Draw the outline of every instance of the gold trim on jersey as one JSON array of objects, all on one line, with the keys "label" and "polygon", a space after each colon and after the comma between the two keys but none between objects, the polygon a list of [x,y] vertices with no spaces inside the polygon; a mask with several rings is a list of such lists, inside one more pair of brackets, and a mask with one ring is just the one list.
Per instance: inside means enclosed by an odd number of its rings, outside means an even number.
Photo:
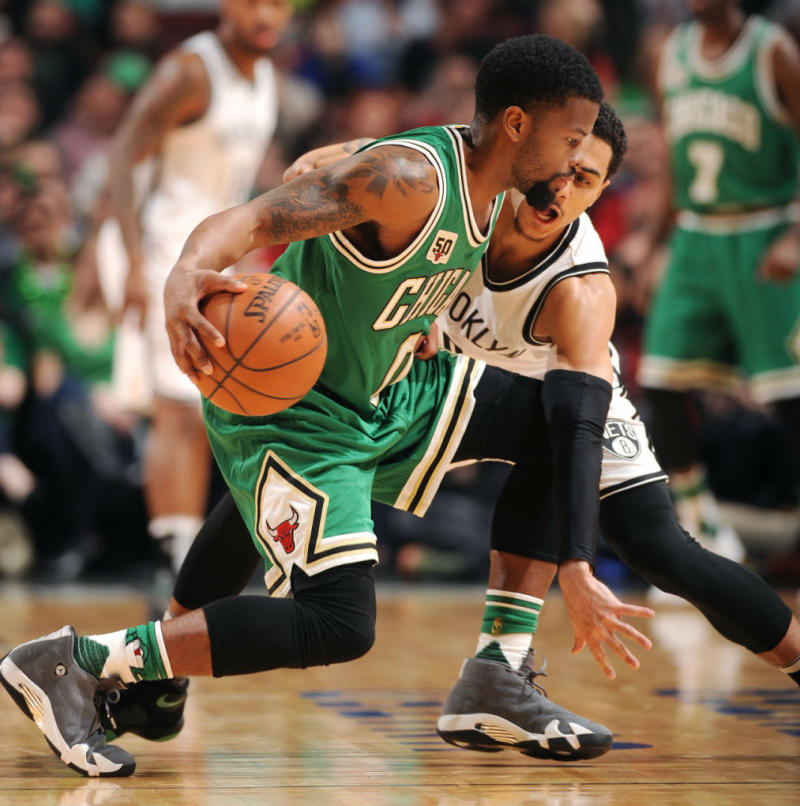
[{"label": "gold trim on jersey", "polygon": [[[465,229],[471,246],[478,247],[486,241],[491,231],[491,227],[487,225],[488,235],[482,232],[476,221],[471,200],[469,196],[465,156],[463,140],[457,132],[458,128],[466,128],[446,126],[445,129],[453,144],[457,162],[459,180],[459,191],[463,209]],[[489,216],[489,223],[493,218],[497,209],[498,199],[502,199],[502,194],[493,200]]]},{"label": "gold trim on jersey", "polygon": [[772,207],[755,210],[725,213],[714,213],[704,214],[689,210],[679,210],[676,220],[677,226],[685,230],[721,235],[766,229],[784,223],[797,223],[800,219],[800,205],[794,203],[779,207]]},{"label": "gold trim on jersey", "polygon": [[388,273],[396,269],[404,263],[416,252],[431,233],[439,218],[444,207],[448,190],[445,171],[439,156],[433,147],[420,141],[399,139],[368,146],[365,151],[389,145],[398,145],[416,150],[423,154],[434,166],[438,178],[439,195],[435,205],[425,224],[411,243],[397,255],[384,260],[374,260],[363,255],[340,230],[329,234],[328,237],[336,250],[357,267],[369,273],[378,274]]},{"label": "gold trim on jersey", "polygon": [[285,596],[290,591],[291,569],[296,565],[309,575],[314,575],[337,565],[366,561],[377,562],[376,535],[365,531],[324,537],[324,529],[329,499],[328,495],[296,473],[271,450],[267,450],[255,487],[255,520],[253,532],[271,564],[265,574],[265,584],[270,595]]},{"label": "gold trim on jersey", "polygon": [[783,34],[777,26],[770,25],[759,45],[756,58],[755,79],[756,92],[766,113],[778,124],[788,127],[792,126],[791,117],[787,108],[780,98],[777,91],[777,83],[773,66],[773,58],[774,50]]},{"label": "gold trim on jersey", "polygon": [[701,25],[695,21],[688,23],[686,54],[687,62],[691,70],[700,78],[711,80],[718,80],[730,76],[742,67],[747,58],[754,43],[758,28],[756,15],[752,15],[745,22],[737,38],[727,50],[719,57],[713,60],[709,60],[703,57],[701,51]]},{"label": "gold trim on jersey", "polygon": [[485,367],[484,362],[458,355],[455,362],[454,370],[447,396],[433,435],[422,458],[410,476],[395,502],[394,506],[420,516],[424,515],[437,491],[444,475],[450,468],[452,459],[462,439],[474,407],[474,392]]}]

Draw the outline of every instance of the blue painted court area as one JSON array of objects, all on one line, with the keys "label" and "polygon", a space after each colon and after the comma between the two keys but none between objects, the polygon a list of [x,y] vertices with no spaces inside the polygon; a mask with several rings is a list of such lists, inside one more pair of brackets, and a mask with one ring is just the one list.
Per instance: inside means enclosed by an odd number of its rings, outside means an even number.
[{"label": "blue painted court area", "polygon": [[791,736],[800,736],[800,696],[795,688],[779,689],[769,689],[753,688],[728,692],[690,691],[675,689],[659,689],[655,692],[658,696],[674,698],[681,702],[705,706],[718,713],[730,715],[739,719],[753,721],[762,727],[768,727]]},{"label": "blue painted court area", "polygon": [[[398,689],[350,690],[321,690],[301,692],[302,697],[327,710],[336,711],[340,716],[358,721],[366,728],[399,745],[404,745],[414,752],[464,752],[444,742],[436,733],[435,727],[446,692],[434,691],[426,692]],[[632,742],[614,741],[611,750],[634,750],[652,748],[650,744]]]}]

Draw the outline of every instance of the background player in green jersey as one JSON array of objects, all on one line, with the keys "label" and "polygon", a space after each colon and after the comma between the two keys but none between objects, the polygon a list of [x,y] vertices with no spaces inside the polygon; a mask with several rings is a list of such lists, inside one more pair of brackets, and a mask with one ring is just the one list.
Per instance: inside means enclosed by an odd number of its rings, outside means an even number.
[{"label": "background player in green jersey", "polygon": [[740,560],[744,550],[730,529],[721,525],[716,504],[707,488],[699,447],[699,434],[686,391],[723,387],[743,374],[756,401],[771,404],[787,428],[795,461],[800,459],[800,229],[798,209],[798,168],[800,161],[800,50],[785,31],[757,15],[746,18],[735,0],[692,0],[693,19],[671,32],[662,51],[658,80],[665,132],[670,151],[673,206],[678,212],[665,276],[653,299],[647,320],[639,380],[646,387],[656,450],[671,478],[671,487],[683,524],[713,549]]},{"label": "background player in green jersey", "polygon": [[[329,355],[319,386],[288,411],[264,418],[238,418],[206,405],[205,414],[214,452],[258,548],[267,559],[269,588],[294,598],[230,597],[179,617],[100,636],[78,637],[70,627],[14,648],[0,664],[0,678],[23,711],[33,713],[28,695],[34,691],[39,727],[64,761],[86,775],[131,775],[136,764],[130,755],[105,743],[92,702],[101,678],[118,678],[126,683],[196,674],[223,675],[345,661],[367,652],[374,638],[374,536],[369,515],[370,496],[422,513],[463,437],[487,452],[464,459],[499,457],[515,462],[543,452],[541,432],[491,433],[487,421],[470,416],[501,394],[518,395],[521,405],[531,405],[539,390],[524,380],[445,353],[426,363],[406,360],[420,333],[425,333],[438,311],[421,303],[417,322],[388,307],[401,298],[408,311],[415,308],[414,293],[443,271],[473,270],[485,248],[506,188],[518,187],[536,207],[546,208],[579,159],[581,142],[592,128],[603,90],[584,56],[557,40],[534,36],[507,40],[483,59],[476,84],[476,115],[470,127],[421,129],[376,145],[336,165],[304,176],[249,203],[208,218],[193,231],[166,285],[165,302],[173,355],[189,376],[211,368],[196,334],[218,341],[222,338],[198,312],[199,300],[216,290],[242,287],[217,273],[255,247],[294,241],[274,270],[320,292],[318,303],[328,326]],[[544,406],[549,418],[588,421],[584,439],[599,441],[611,391],[609,382],[566,372],[547,387]],[[603,598],[603,614],[651,615],[651,611],[623,604],[593,578],[585,554],[594,537],[573,508],[562,522],[562,588],[580,593],[587,588]],[[291,508],[299,514],[293,545],[276,552],[265,527]],[[581,724],[585,747],[608,748],[610,731],[553,705],[553,718]],[[340,306],[352,312],[352,325],[361,339],[347,356],[347,327]],[[444,231],[457,243],[442,262],[434,244]],[[364,276],[374,276],[374,295],[365,294]],[[568,444],[566,461],[581,452],[582,444]],[[626,632],[647,646],[646,638],[626,624]],[[457,283],[442,295],[442,306],[457,291]],[[411,293],[397,297],[405,282]]]}]

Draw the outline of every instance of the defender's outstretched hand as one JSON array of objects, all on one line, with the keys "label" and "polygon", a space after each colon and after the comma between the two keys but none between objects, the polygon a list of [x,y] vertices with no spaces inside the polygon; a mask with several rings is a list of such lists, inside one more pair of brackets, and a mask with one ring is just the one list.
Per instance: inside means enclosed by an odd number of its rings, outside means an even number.
[{"label": "defender's outstretched hand", "polygon": [[575,638],[572,653],[577,655],[586,645],[609,679],[615,679],[616,673],[605,652],[605,643],[633,669],[639,668],[639,660],[622,641],[617,633],[628,637],[645,649],[651,649],[651,640],[621,618],[625,616],[652,618],[655,614],[651,608],[627,604],[618,599],[607,586],[595,578],[588,563],[583,561],[571,560],[563,564],[559,571],[559,582],[573,629]]}]

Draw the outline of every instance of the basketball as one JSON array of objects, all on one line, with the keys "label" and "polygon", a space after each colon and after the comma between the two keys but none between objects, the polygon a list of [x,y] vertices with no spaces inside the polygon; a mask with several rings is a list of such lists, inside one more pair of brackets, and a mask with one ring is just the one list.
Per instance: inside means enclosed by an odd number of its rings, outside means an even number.
[{"label": "basketball", "polygon": [[249,274],[239,278],[248,285],[247,290],[241,293],[220,292],[209,297],[201,303],[200,310],[226,339],[222,349],[201,339],[214,367],[213,375],[202,375],[197,384],[203,396],[220,408],[240,415],[259,416],[276,413],[292,405],[306,395],[320,376],[326,358],[327,340],[323,319],[315,303],[307,293],[290,281],[272,274]]}]

